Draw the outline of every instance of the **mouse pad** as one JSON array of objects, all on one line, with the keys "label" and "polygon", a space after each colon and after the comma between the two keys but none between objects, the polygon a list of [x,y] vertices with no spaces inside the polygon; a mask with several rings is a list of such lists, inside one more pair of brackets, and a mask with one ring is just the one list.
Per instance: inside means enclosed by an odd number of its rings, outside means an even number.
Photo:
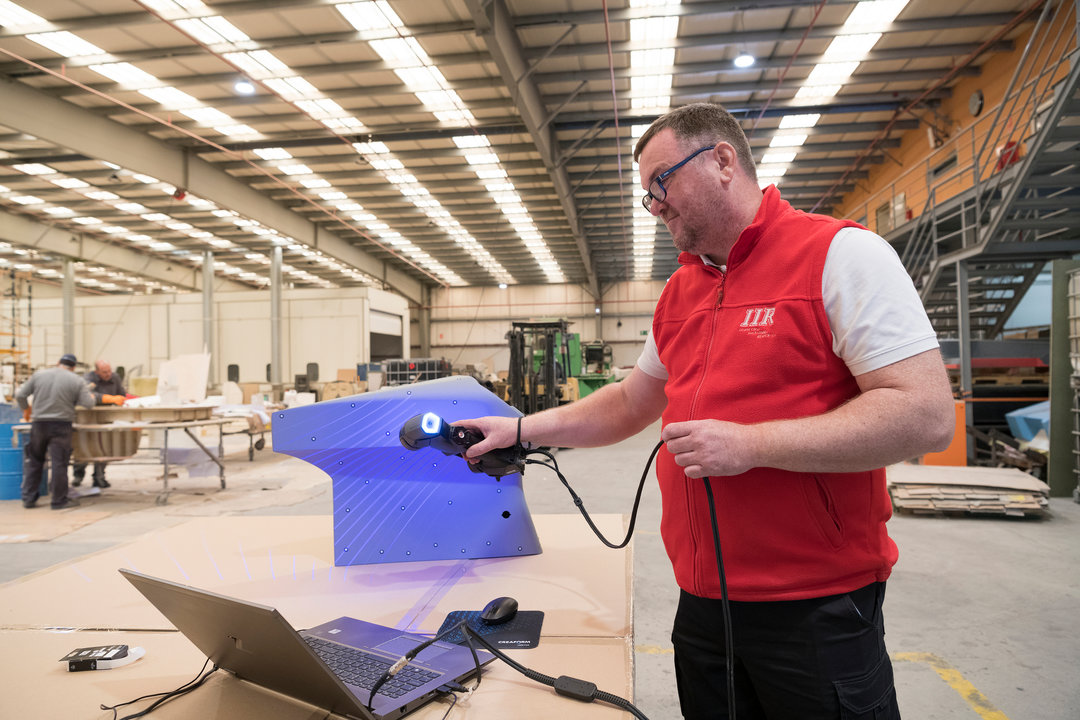
[{"label": "mouse pad", "polygon": [[[500,625],[488,625],[480,619],[481,610],[473,611],[453,611],[448,614],[438,632],[442,633],[461,621],[465,620],[469,628],[474,630],[488,642],[500,649],[529,649],[538,646],[544,614],[542,611],[518,611],[512,619]],[[460,629],[446,636],[445,641],[465,645],[466,641],[464,634]]]}]

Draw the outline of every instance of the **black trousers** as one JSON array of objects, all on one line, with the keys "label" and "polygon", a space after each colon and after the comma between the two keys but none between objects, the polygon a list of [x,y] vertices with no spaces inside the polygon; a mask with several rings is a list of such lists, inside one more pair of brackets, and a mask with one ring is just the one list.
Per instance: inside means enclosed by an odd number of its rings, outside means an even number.
[{"label": "black trousers", "polygon": [[[104,480],[105,476],[105,469],[108,463],[106,462],[94,462],[92,477],[94,481]],[[80,481],[85,477],[85,473],[88,463],[76,463],[73,463],[73,475]]]},{"label": "black trousers", "polygon": [[24,448],[23,475],[21,490],[23,503],[33,503],[38,499],[43,467],[47,455],[51,464],[50,486],[51,504],[57,505],[63,502],[68,493],[68,464],[72,450],[71,442],[73,431],[72,423],[63,421],[34,421],[31,427],[30,438]]},{"label": "black trousers", "polygon": [[[736,712],[738,720],[899,720],[891,663],[885,648],[882,606],[886,584],[875,583],[849,593],[805,600],[772,602],[730,602],[733,632]],[[720,600],[701,598],[682,591],[672,634],[678,690],[683,716],[689,720],[718,720],[728,718],[725,634]]]}]

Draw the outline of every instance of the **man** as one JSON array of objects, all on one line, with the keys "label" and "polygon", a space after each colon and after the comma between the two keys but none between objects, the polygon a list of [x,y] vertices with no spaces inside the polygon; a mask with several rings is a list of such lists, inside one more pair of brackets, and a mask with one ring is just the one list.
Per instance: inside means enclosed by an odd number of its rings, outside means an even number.
[{"label": "man", "polygon": [[[120,378],[112,372],[111,365],[102,359],[95,362],[95,370],[87,373],[83,377],[95,399],[98,405],[110,404],[119,406],[124,404],[126,396],[126,391]],[[104,489],[110,486],[105,477],[105,468],[108,462],[95,462],[92,477],[92,486]],[[73,468],[73,476],[72,485],[79,486],[84,480],[87,463],[74,463]]]},{"label": "man", "polygon": [[67,467],[71,453],[72,426],[76,418],[75,406],[93,407],[94,399],[82,379],[74,373],[77,358],[71,354],[64,354],[55,367],[38,371],[16,391],[15,398],[24,412],[29,408],[28,397],[33,396],[31,417],[32,423],[29,441],[24,448],[24,475],[21,488],[23,506],[33,508],[38,500],[43,466],[47,454],[51,464],[50,492],[52,509],[57,510],[77,506],[78,502],[68,496],[68,484]]},{"label": "man", "polygon": [[[664,221],[680,254],[680,269],[670,278],[658,302],[646,348],[629,377],[582,400],[527,417],[520,425],[520,439],[545,445],[586,447],[613,443],[637,433],[661,416],[666,450],[657,456],[657,471],[663,502],[661,532],[681,590],[672,636],[680,704],[685,718],[727,718],[725,636],[718,571],[704,484],[714,492],[731,609],[736,712],[739,719],[832,720],[842,717],[899,718],[891,668],[883,639],[882,599],[898,551],[884,529],[891,510],[882,467],[947,446],[953,431],[952,396],[935,336],[911,282],[892,249],[880,238],[851,222],[799,212],[782,200],[776,187],[760,190],[749,145],[737,121],[719,106],[700,104],[675,109],[652,124],[635,147],[646,209]],[[486,435],[467,452],[470,457],[514,443],[519,431],[515,419],[489,417],[460,422]]]}]

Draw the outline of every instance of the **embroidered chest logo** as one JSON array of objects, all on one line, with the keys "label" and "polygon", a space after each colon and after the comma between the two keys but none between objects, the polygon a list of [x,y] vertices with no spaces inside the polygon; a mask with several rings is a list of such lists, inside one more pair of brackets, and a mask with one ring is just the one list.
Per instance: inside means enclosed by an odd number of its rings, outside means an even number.
[{"label": "embroidered chest logo", "polygon": [[741,333],[748,334],[760,338],[773,337],[772,327],[774,323],[776,307],[759,307],[757,308],[748,308],[744,318],[738,327]]}]

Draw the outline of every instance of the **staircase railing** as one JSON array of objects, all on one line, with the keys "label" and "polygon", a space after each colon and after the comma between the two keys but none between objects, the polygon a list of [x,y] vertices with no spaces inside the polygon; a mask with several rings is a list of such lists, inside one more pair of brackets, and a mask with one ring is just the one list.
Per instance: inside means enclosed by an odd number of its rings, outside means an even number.
[{"label": "staircase railing", "polygon": [[[1010,80],[1002,102],[998,105],[981,143],[973,143],[970,163],[929,184],[927,202],[901,256],[924,301],[931,295],[944,266],[978,254],[999,234],[1002,221],[1008,214],[1043,140],[1060,116],[1068,98],[1060,97],[1062,87],[1074,87],[1080,64],[1076,62],[1075,0],[1049,0],[1043,7]],[[974,232],[961,232],[960,246],[944,253],[938,250],[939,197],[942,190],[969,172],[974,190]],[[931,250],[925,247],[928,239],[936,245]],[[1070,53],[1071,64],[1062,63]]]}]

